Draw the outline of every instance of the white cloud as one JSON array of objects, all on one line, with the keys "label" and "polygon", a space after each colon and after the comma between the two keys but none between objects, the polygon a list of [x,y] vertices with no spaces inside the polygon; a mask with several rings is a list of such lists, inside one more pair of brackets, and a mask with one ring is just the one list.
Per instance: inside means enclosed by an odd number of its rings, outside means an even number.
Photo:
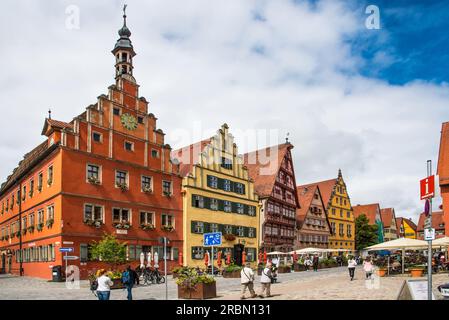
[{"label": "white cloud", "polygon": [[[363,7],[358,11],[342,2],[323,1],[313,6],[304,1],[294,5],[291,1],[145,1],[128,1],[128,25],[133,33],[132,40],[138,55],[135,59],[135,75],[141,87],[141,94],[150,100],[150,111],[159,118],[159,126],[167,133],[168,143],[179,148],[172,132],[192,128],[195,121],[201,121],[203,128],[216,130],[225,121],[233,131],[252,129],[279,129],[283,138],[287,131],[294,146],[295,166],[298,184],[335,177],[340,167],[347,178],[353,204],[379,202],[384,207],[394,206],[398,214],[409,217],[420,211],[421,203],[417,200],[418,180],[424,175],[426,159],[437,160],[440,124],[448,118],[449,91],[447,86],[414,81],[404,86],[393,86],[383,81],[363,77],[357,72],[366,62],[351,49],[351,39],[370,37],[364,28]],[[1,60],[4,64],[0,75],[2,110],[0,148],[4,160],[0,175],[6,177],[24,154],[43,139],[39,136],[47,110],[51,106],[55,118],[68,121],[79,114],[114,82],[113,56],[109,53],[117,39],[117,31],[121,25],[121,1],[55,1],[6,1],[3,5],[0,33],[2,40]],[[79,5],[81,14],[81,29],[69,31],[65,27],[65,7],[71,4]],[[386,64],[395,62],[387,50],[376,58]],[[384,29],[380,39],[385,42],[388,38]]]}]

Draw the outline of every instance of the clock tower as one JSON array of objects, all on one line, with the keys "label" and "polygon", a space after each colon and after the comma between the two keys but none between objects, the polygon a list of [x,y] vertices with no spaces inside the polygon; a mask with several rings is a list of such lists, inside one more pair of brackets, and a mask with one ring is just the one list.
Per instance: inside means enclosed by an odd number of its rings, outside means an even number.
[{"label": "clock tower", "polygon": [[126,21],[126,11],[127,5],[125,5],[123,10],[124,14],[123,17],[124,21],[123,26],[118,32],[120,38],[118,39],[112,52],[116,58],[116,62],[115,66],[116,70],[116,80],[122,77],[136,84],[135,78],[133,76],[133,58],[136,54],[133,47],[131,40],[130,41],[131,32],[127,26]]}]

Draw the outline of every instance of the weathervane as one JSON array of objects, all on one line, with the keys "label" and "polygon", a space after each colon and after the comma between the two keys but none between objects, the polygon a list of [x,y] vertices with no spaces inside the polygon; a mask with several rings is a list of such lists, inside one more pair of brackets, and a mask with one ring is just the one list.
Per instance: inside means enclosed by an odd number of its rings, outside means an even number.
[{"label": "weathervane", "polygon": [[288,132],[286,136],[286,144],[289,144],[289,137],[290,133]]},{"label": "weathervane", "polygon": [[124,4],[123,10],[124,14],[123,16],[124,20],[124,24],[126,25],[126,18],[127,18],[126,14],[127,4]]},{"label": "weathervane", "polygon": [[52,112],[50,108],[49,107],[48,113],[49,115],[49,119],[51,119],[51,114]]}]

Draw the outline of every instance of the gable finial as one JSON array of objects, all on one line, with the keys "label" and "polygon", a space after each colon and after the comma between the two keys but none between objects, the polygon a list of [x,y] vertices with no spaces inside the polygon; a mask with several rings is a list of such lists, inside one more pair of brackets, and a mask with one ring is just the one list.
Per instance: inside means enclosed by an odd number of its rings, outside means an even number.
[{"label": "gable finial", "polygon": [[51,114],[52,112],[50,108],[49,107],[48,114],[48,118],[51,119]]},{"label": "gable finial", "polygon": [[290,132],[289,134],[289,131],[286,135],[286,139],[285,137],[286,141],[286,144],[290,144],[289,139]]}]

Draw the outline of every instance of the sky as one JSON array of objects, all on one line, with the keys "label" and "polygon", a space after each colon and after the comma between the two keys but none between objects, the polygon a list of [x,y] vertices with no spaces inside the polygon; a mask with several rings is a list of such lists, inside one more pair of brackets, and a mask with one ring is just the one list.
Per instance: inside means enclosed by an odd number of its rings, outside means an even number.
[{"label": "sky", "polygon": [[[248,137],[257,134],[257,148],[284,142],[287,136],[294,146],[293,153],[297,184],[303,184],[334,178],[341,168],[353,204],[379,203],[382,208],[394,207],[397,215],[412,218],[415,222],[424,205],[419,199],[419,180],[426,176],[426,160],[431,159],[436,169],[441,123],[449,120],[449,32],[449,3],[445,1],[356,1],[287,1],[150,0],[146,1],[128,0],[128,23],[137,55],[134,60],[134,75],[140,85],[140,94],[150,101],[150,112],[156,115],[159,127],[167,134],[166,142],[177,148],[210,136],[224,123],[228,124],[241,152],[252,151],[256,146]],[[3,0],[0,12],[1,61],[0,94],[2,115],[0,122],[1,179],[6,179],[24,155],[45,139],[40,135],[49,107],[55,120],[69,121],[82,112],[114,83],[114,58],[110,52],[118,38],[117,31],[122,25],[122,1],[114,0],[79,1]],[[365,11],[372,4],[379,9],[380,29],[367,29],[366,22],[373,13]],[[442,201],[437,197],[434,211]]]}]

